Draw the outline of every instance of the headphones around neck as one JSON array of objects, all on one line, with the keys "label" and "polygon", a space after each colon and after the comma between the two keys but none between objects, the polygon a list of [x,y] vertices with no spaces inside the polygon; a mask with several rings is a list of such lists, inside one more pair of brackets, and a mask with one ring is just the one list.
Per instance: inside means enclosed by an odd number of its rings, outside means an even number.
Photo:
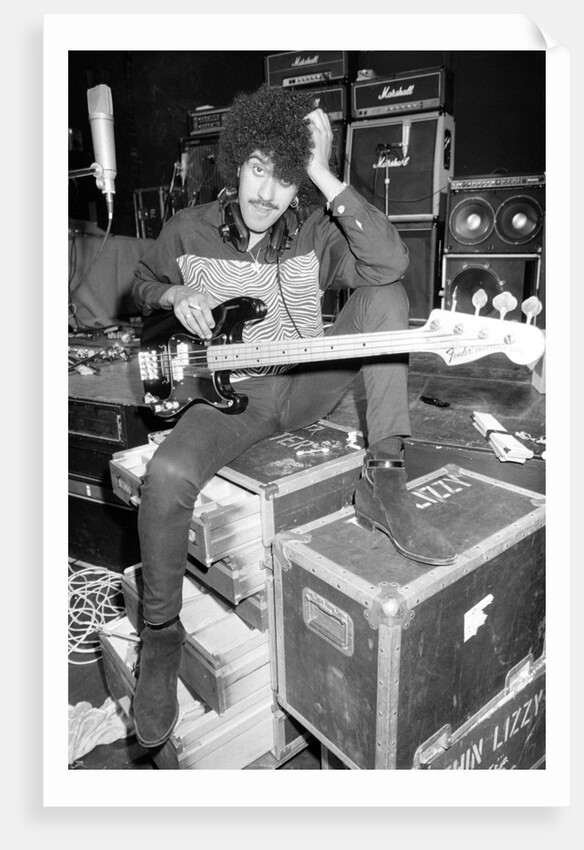
[{"label": "headphones around neck", "polygon": [[[238,201],[238,189],[225,187],[218,195],[222,213],[222,223],[219,230],[224,242],[229,242],[239,251],[243,253],[247,252],[250,239],[250,234],[242,216]],[[281,252],[288,249],[291,245],[294,237],[302,225],[305,217],[299,205],[292,211],[286,211],[275,223],[270,231],[270,235],[265,257],[266,264],[276,262]],[[295,223],[297,228],[290,234],[290,226]]]}]

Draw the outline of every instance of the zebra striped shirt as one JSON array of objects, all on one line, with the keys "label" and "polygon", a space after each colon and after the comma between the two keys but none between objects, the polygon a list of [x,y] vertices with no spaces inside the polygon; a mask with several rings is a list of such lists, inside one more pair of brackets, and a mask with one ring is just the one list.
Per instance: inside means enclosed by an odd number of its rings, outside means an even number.
[{"label": "zebra striped shirt", "polygon": [[[262,321],[248,324],[243,331],[243,341],[248,342],[258,342],[293,339],[317,337],[323,335],[321,304],[322,293],[319,286],[319,262],[314,250],[306,254],[281,260],[279,266],[280,286],[278,282],[278,269],[276,264],[254,263],[247,259],[235,260],[215,259],[186,254],[177,259],[184,283],[195,290],[207,294],[221,303],[232,298],[248,295],[263,300],[268,312]],[[289,370],[294,364],[246,369],[244,375],[260,375],[281,373]]]}]

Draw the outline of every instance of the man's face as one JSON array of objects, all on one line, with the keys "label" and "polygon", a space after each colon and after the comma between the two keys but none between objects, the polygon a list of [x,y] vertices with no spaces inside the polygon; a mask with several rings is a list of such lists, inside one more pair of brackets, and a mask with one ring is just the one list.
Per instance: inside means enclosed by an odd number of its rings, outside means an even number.
[{"label": "man's face", "polygon": [[269,157],[256,150],[241,167],[238,197],[240,208],[245,224],[251,232],[263,233],[270,229],[275,222],[286,210],[296,195],[298,187],[294,184],[285,183],[273,177],[273,165]]}]

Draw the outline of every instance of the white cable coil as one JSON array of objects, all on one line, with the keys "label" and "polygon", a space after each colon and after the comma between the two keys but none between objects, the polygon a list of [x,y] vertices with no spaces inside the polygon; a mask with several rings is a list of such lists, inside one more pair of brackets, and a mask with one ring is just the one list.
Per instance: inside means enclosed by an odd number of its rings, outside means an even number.
[{"label": "white cable coil", "polygon": [[[68,597],[69,618],[68,625],[68,647],[69,663],[78,665],[94,663],[100,655],[99,632],[107,623],[126,613],[121,594],[121,575],[106,568],[90,565],[79,561],[69,560]],[[79,655],[92,656],[84,660],[72,659],[72,655]]]}]

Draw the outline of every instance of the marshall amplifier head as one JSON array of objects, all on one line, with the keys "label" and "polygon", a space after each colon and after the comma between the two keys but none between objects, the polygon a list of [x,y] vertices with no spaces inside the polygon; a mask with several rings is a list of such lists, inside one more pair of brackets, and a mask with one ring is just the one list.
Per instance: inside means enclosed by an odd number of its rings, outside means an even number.
[{"label": "marshall amplifier head", "polygon": [[352,102],[351,109],[353,118],[359,119],[411,112],[436,111],[452,113],[453,85],[453,74],[448,69],[441,67],[409,72],[404,72],[371,81],[357,81],[352,84]]},{"label": "marshall amplifier head", "polygon": [[282,86],[287,87],[320,84],[326,84],[332,81],[347,79],[349,73],[348,62],[348,53],[344,51],[297,51],[274,54],[266,57],[266,80],[269,86],[276,87]]},{"label": "marshall amplifier head", "polygon": [[220,108],[205,107],[188,112],[188,131],[190,136],[207,135],[218,132],[222,129],[225,118],[230,109],[226,108]]}]

